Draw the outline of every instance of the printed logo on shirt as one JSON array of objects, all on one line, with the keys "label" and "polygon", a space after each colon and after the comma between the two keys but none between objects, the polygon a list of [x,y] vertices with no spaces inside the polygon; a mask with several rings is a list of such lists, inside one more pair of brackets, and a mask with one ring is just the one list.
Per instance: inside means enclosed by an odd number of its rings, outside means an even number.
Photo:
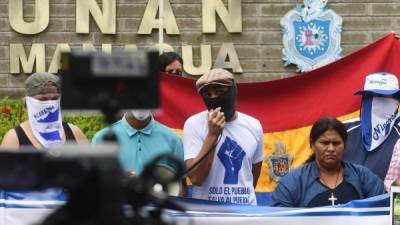
[{"label": "printed logo on shirt", "polygon": [[213,187],[209,187],[208,198],[208,200],[221,202],[230,203],[245,204],[249,204],[250,201],[249,196],[251,195],[251,191],[249,187],[227,186],[221,187],[215,186],[211,186]]},{"label": "printed logo on shirt", "polygon": [[223,165],[225,169],[224,181],[222,182],[225,184],[238,184],[238,176],[240,169],[241,169],[243,160],[246,155],[246,153],[242,148],[242,147],[235,142],[235,141],[228,137],[226,137],[217,154],[218,157]]}]

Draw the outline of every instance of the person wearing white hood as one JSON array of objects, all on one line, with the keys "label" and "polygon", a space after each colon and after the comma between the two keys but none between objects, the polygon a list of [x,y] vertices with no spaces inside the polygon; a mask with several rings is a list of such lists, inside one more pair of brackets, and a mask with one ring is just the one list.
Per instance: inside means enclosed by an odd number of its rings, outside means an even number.
[{"label": "person wearing white hood", "polygon": [[60,102],[61,83],[58,76],[48,73],[34,73],[26,79],[25,84],[26,97],[25,97],[28,116],[28,120],[23,122],[16,127],[8,131],[5,135],[1,144],[1,148],[12,149],[17,149],[21,146],[32,146],[37,149],[46,149],[52,146],[62,144],[67,141],[71,141],[80,144],[88,143],[88,140],[81,130],[76,126],[68,123],[62,122]]},{"label": "person wearing white hood", "polygon": [[391,160],[394,146],[400,135],[400,122],[398,110],[399,104],[399,97],[400,91],[397,77],[393,74],[385,72],[380,72],[367,75],[363,91],[359,90],[355,94],[362,95],[362,102],[360,114],[360,118],[350,121],[345,121],[348,133],[348,139],[344,153],[344,160],[365,166],[383,180],[385,179]]},{"label": "person wearing white hood", "polygon": [[[183,145],[181,140],[177,133],[164,125],[156,121],[153,117],[150,110],[133,110],[124,114],[123,118],[111,125],[111,128],[120,146],[120,150],[118,156],[123,169],[131,175],[139,175],[143,170],[145,166],[158,156],[162,154],[167,154],[183,161]],[[92,139],[92,143],[97,144],[102,142],[104,138],[109,132],[109,128],[104,128],[96,133]],[[167,167],[173,172],[177,172],[176,164],[167,162],[163,162],[162,165]]]}]

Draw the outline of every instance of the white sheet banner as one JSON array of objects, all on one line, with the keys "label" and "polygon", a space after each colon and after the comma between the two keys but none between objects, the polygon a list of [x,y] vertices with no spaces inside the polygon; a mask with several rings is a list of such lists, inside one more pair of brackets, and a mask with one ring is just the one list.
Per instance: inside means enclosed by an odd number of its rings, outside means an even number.
[{"label": "white sheet banner", "polygon": [[[370,199],[354,201],[341,206],[310,208],[289,208],[267,207],[260,207],[243,205],[227,204],[200,200],[176,198],[172,199],[188,210],[185,212],[180,212],[167,210],[165,213],[166,220],[171,221],[178,225],[206,225],[210,224],[217,225],[254,225],[266,224],[271,225],[286,225],[290,224],[303,225],[387,225],[390,223],[389,208],[389,195],[382,195]],[[57,208],[64,203],[60,201],[17,200],[12,200],[0,199],[0,225],[26,225],[40,222]]]}]

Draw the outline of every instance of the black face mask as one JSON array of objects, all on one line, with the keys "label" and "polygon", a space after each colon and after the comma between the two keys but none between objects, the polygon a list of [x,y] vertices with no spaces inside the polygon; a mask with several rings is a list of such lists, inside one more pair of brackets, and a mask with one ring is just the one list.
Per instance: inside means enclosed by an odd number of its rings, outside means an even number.
[{"label": "black face mask", "polygon": [[230,87],[227,91],[218,97],[214,98],[211,98],[203,97],[203,100],[208,110],[215,109],[218,107],[221,107],[221,111],[224,112],[225,117],[226,121],[230,121],[233,117],[235,114],[236,109],[236,105],[237,89],[235,83],[234,85]]}]

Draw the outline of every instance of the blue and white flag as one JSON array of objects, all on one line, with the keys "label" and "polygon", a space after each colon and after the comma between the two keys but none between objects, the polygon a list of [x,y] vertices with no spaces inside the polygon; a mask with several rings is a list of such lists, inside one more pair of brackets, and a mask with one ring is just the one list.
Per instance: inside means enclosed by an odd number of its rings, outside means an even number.
[{"label": "blue and white flag", "polygon": [[366,150],[368,151],[372,151],[382,144],[386,139],[389,135],[393,127],[398,116],[398,102],[396,99],[384,97],[364,96],[362,102],[361,118],[362,140]]},{"label": "blue and white flag", "polygon": [[30,125],[34,135],[39,142],[46,148],[54,144],[60,144],[62,140],[62,136],[63,134],[62,129],[62,125],[60,105],[60,99],[52,100],[40,101],[32,97],[26,96],[26,101],[28,112],[28,117]]}]

